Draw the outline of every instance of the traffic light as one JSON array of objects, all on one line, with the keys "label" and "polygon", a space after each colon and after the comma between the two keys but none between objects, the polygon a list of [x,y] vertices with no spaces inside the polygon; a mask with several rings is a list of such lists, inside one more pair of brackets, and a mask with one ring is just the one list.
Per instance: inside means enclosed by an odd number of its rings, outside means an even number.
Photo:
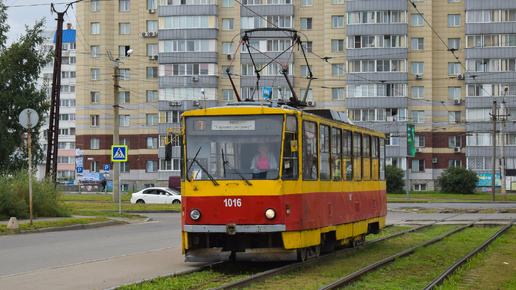
[{"label": "traffic light", "polygon": [[407,125],[407,155],[411,156],[415,156],[415,132],[414,125],[408,124]]}]

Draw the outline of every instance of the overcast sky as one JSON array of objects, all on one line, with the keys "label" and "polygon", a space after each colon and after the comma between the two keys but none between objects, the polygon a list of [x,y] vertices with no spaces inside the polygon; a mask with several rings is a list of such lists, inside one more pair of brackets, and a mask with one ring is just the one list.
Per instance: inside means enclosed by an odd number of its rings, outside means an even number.
[{"label": "overcast sky", "polygon": [[[75,0],[3,0],[3,3],[8,7],[7,11],[8,17],[8,23],[10,27],[8,44],[13,42],[25,33],[25,25],[33,26],[35,22],[45,18],[45,30],[56,30],[57,26],[57,13],[51,13],[51,3],[54,3],[54,7],[57,12],[64,12],[68,3],[75,2]],[[72,26],[75,30],[75,22],[76,6],[75,4],[69,8],[64,16],[64,27],[66,27],[66,23],[72,23]]]}]

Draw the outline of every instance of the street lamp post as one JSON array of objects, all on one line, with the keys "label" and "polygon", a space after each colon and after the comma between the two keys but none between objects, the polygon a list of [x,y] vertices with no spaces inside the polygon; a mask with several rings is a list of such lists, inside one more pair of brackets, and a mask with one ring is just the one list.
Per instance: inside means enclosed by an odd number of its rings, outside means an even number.
[{"label": "street lamp post", "polygon": [[[129,49],[124,57],[124,60],[122,61],[118,58],[114,59],[110,51],[107,52],[110,60],[114,62],[114,94],[113,117],[113,146],[120,145],[119,134],[120,121],[119,112],[119,87],[120,71],[119,64],[125,62],[125,57],[129,57],[133,53],[133,49]],[[113,162],[113,202],[119,202],[120,192],[120,184],[119,180],[120,176],[120,162]],[[125,153],[128,154],[128,152]]]}]

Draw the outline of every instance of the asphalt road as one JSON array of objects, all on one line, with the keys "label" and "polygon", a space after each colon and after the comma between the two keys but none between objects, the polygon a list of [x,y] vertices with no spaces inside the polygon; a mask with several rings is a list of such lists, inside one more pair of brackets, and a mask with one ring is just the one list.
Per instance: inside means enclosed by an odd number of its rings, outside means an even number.
[{"label": "asphalt road", "polygon": [[[153,221],[119,226],[112,226],[95,229],[0,236],[0,289],[105,289],[190,269],[201,263],[185,263],[181,250],[180,213],[148,213],[147,216],[152,217]],[[463,203],[420,203],[416,204],[396,203],[388,203],[387,224],[399,224],[422,223],[446,218],[458,221],[484,219],[489,220],[516,219],[516,214],[495,213],[491,214],[470,214],[444,213],[422,214],[404,211],[404,208],[422,209],[427,208],[497,208],[516,208],[516,204],[510,203],[467,204]]]}]

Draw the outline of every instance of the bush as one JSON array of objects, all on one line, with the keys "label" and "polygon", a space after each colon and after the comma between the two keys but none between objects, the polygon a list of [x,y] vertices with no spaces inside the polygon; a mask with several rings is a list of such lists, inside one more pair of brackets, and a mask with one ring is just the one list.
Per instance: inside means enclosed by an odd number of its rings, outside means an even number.
[{"label": "bush", "polygon": [[445,170],[437,179],[437,183],[441,188],[440,192],[445,193],[468,194],[473,194],[476,187],[475,183],[479,182],[478,181],[478,177],[475,172],[464,167],[450,167]]},{"label": "bush", "polygon": [[[12,175],[0,177],[0,219],[7,219],[14,216],[18,219],[26,219],[30,217],[29,178],[27,172],[20,172]],[[33,179],[32,183],[33,217],[45,217],[66,216],[67,214],[61,203],[58,200],[57,190],[55,186],[52,182],[46,180],[39,182]]]},{"label": "bush", "polygon": [[386,168],[386,181],[387,193],[391,193],[402,192],[405,185],[405,183],[403,179],[404,174],[403,170],[397,167],[392,165],[388,165]]}]

